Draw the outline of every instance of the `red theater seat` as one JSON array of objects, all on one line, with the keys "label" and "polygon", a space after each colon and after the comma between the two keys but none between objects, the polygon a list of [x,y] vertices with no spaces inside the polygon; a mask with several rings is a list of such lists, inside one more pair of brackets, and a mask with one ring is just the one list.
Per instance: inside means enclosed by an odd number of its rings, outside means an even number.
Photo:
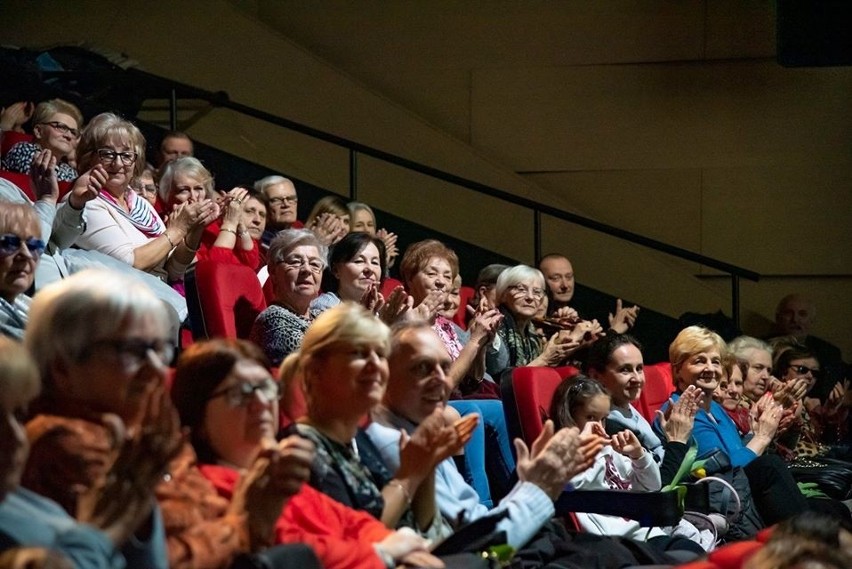
[{"label": "red theater seat", "polygon": [[[563,374],[555,368],[545,367],[518,367],[513,370],[511,381],[511,386],[504,386],[504,410],[511,435],[521,437],[529,446],[538,437],[549,415],[549,411],[554,392],[563,379]],[[564,376],[571,376],[569,372]],[[569,368],[575,372],[575,368]]]},{"label": "red theater seat", "polygon": [[453,322],[454,322],[463,329],[467,330],[467,308],[469,300],[473,298],[476,290],[471,287],[463,286],[460,289],[460,304],[458,309],[453,318]]},{"label": "red theater seat", "polygon": [[265,309],[267,305],[255,272],[244,265],[228,264],[208,260],[204,260],[197,263],[192,271],[187,273],[186,284],[187,299],[193,330],[193,334],[196,339],[218,337],[247,338],[257,315]]},{"label": "red theater seat", "polygon": [[636,407],[649,422],[653,422],[655,417],[655,411],[665,404],[675,389],[673,382],[671,370],[671,365],[667,362],[659,363],[645,366],[645,385],[639,399],[636,404]]},{"label": "red theater seat", "polygon": [[[21,189],[32,201],[35,201],[36,197],[32,190],[30,176],[22,173],[0,170],[0,177],[1,177],[11,182]],[[70,182],[58,182],[59,194],[60,201],[70,189],[73,184]]]},{"label": "red theater seat", "polygon": [[2,136],[2,143],[0,143],[0,155],[5,156],[12,146],[20,142],[30,142],[33,140],[33,136],[29,134],[11,131],[3,131]]}]

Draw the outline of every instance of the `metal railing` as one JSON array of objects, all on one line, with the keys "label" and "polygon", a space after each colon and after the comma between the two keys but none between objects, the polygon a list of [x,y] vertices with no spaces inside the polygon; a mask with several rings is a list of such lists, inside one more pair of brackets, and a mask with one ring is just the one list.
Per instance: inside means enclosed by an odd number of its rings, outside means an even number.
[{"label": "metal railing", "polygon": [[[531,200],[467,178],[463,177],[342,137],[232,101],[224,91],[211,92],[135,69],[108,74],[110,80],[136,90],[138,94],[152,98],[169,99],[169,121],[172,131],[177,129],[178,99],[203,100],[215,107],[220,107],[347,149],[349,153],[349,193],[351,199],[358,199],[358,159],[361,154],[530,210],[533,214],[535,259],[541,258],[541,242],[542,214],[632,243],[726,273],[730,276],[732,318],[738,328],[740,323],[740,278],[757,282],[761,276],[756,272],[576,214]],[[43,76],[81,76],[79,72],[43,72]]]}]

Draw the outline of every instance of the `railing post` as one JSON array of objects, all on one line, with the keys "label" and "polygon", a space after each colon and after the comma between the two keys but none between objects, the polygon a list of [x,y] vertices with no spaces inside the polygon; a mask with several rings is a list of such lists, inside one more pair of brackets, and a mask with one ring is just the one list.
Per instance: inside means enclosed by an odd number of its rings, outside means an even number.
[{"label": "railing post", "polygon": [[357,201],[357,184],[358,168],[357,151],[350,148],[349,153],[349,197],[350,201]]},{"label": "railing post", "polygon": [[739,331],[740,327],[740,287],[739,276],[731,273],[732,295],[732,318],[735,326]]},{"label": "railing post", "polygon": [[176,89],[172,88],[170,92],[170,99],[169,103],[170,113],[170,130],[175,131],[177,130],[177,98]]},{"label": "railing post", "polygon": [[541,214],[540,210],[536,208],[533,212],[534,214],[534,255],[533,266],[536,266],[542,255],[541,238]]}]

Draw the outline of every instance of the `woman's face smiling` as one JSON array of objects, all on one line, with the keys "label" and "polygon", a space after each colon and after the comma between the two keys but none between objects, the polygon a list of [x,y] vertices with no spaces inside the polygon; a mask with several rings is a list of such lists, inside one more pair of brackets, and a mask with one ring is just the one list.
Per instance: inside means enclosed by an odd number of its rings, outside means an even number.
[{"label": "woman's face smiling", "polygon": [[639,398],[645,381],[643,357],[639,349],[634,344],[623,344],[613,351],[602,373],[591,369],[592,377],[602,382],[612,396],[612,403],[618,407],[624,407],[629,403]]},{"label": "woman's face smiling", "polygon": [[[388,362],[385,347],[365,341],[361,343],[340,342],[323,351],[322,357],[312,359],[305,372],[309,395],[316,405],[322,408],[321,414],[339,417],[345,416],[362,417],[382,401],[388,381]],[[310,404],[311,409],[318,408]]]},{"label": "woman's face smiling", "polygon": [[374,243],[369,243],[350,260],[336,265],[333,270],[340,283],[338,292],[341,299],[359,302],[366,291],[370,286],[379,284],[381,275],[381,261],[378,249]]},{"label": "woman's face smiling", "polygon": [[709,398],[717,387],[723,373],[721,355],[714,347],[688,356],[677,370],[677,378],[679,382],[679,387],[683,389],[690,385],[697,385]]}]

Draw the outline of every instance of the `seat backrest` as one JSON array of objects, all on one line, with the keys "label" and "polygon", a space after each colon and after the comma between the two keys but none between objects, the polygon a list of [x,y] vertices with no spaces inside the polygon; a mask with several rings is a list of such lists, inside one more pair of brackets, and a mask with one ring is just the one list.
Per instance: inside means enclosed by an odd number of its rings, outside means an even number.
[{"label": "seat backrest", "polygon": [[[22,173],[4,170],[0,170],[0,177],[1,177],[11,182],[21,189],[33,202],[37,199],[32,189],[30,175]],[[58,182],[59,198],[61,200],[74,184],[67,182]]]},{"label": "seat backrest", "polygon": [[0,142],[0,155],[5,156],[11,148],[11,147],[20,142],[32,142],[34,137],[30,134],[13,131],[4,131],[2,134],[2,142]]},{"label": "seat backrest", "polygon": [[511,377],[511,389],[514,399],[514,406],[504,398],[504,410],[507,414],[511,412],[515,414],[511,419],[507,416],[507,423],[517,425],[519,432],[510,434],[514,436],[520,436],[529,446],[539,436],[548,417],[551,403],[555,390],[562,381],[562,377],[555,369],[547,367],[518,367],[513,370]]},{"label": "seat backrest", "polygon": [[467,307],[469,300],[475,296],[475,289],[467,286],[462,286],[460,289],[460,304],[453,318],[453,322],[463,329],[467,330]]},{"label": "seat backrest", "polygon": [[255,272],[250,268],[243,265],[229,264],[208,260],[197,262],[192,271],[188,271],[186,279],[187,302],[195,338],[227,337],[232,338],[247,338],[257,316],[266,308],[267,304]]},{"label": "seat backrest", "polygon": [[387,277],[382,283],[380,291],[384,298],[387,299],[394,289],[400,286],[403,286],[403,283],[395,278]]},{"label": "seat backrest", "polygon": [[645,366],[645,384],[638,400],[635,405],[640,412],[649,422],[653,422],[655,415],[655,411],[659,409],[667,402],[670,396],[675,390],[672,377],[671,364],[667,362],[661,362],[659,363]]}]

